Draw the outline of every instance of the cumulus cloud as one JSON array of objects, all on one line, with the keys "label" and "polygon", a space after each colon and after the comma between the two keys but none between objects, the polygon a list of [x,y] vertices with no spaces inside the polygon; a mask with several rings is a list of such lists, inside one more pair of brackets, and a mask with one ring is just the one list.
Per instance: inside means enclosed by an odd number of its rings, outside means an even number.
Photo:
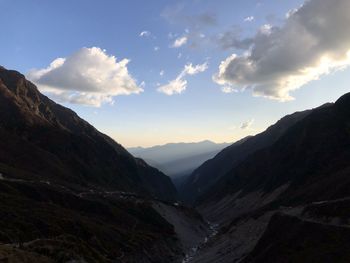
[{"label": "cumulus cloud", "polygon": [[181,94],[187,87],[187,80],[181,79],[182,78],[177,78],[175,79],[170,81],[168,84],[161,86],[157,89],[158,91],[170,96],[171,95],[177,94]]},{"label": "cumulus cloud", "polygon": [[168,84],[158,87],[158,91],[163,93],[167,95],[181,94],[187,87],[187,80],[184,78],[188,75],[195,75],[201,72],[204,72],[208,67],[208,62],[201,64],[193,66],[192,63],[185,65],[183,70],[181,72],[176,78],[177,79],[171,80]]},{"label": "cumulus cloud", "polygon": [[245,130],[246,130],[250,129],[254,122],[254,119],[250,119],[250,120],[244,122],[240,125],[240,129]]},{"label": "cumulus cloud", "polygon": [[188,39],[187,36],[183,36],[181,37],[180,37],[176,39],[175,40],[171,46],[171,47],[176,48],[178,48],[186,44]]},{"label": "cumulus cloud", "polygon": [[106,51],[96,47],[90,48],[83,48],[66,58],[56,58],[47,68],[41,69],[33,69],[27,75],[28,79],[36,83],[40,90],[57,100],[70,103],[87,105],[99,107],[104,103],[113,103],[113,97],[119,95],[127,95],[135,93],[137,94],[143,91],[142,86],[139,86],[130,74],[127,67],[129,60],[125,59],[119,61],[113,56],[107,54]]},{"label": "cumulus cloud", "polygon": [[184,69],[183,70],[179,76],[181,77],[181,78],[186,76],[187,75],[193,75],[197,74],[201,72],[203,72],[208,68],[208,64],[207,62],[205,63],[193,66],[192,63],[185,65]]},{"label": "cumulus cloud", "polygon": [[139,35],[139,37],[147,37],[151,36],[151,32],[149,31],[142,31]]},{"label": "cumulus cloud", "polygon": [[245,18],[244,21],[246,22],[250,22],[254,21],[254,16],[249,16]]},{"label": "cumulus cloud", "polygon": [[223,61],[220,65],[218,73],[213,76],[214,81],[221,85],[235,89],[252,89],[255,96],[262,96],[283,101],[293,99],[289,92],[298,89],[309,82],[331,72],[345,68],[350,65],[350,35],[349,31],[350,19],[349,13],[350,7],[350,1],[346,0],[308,0],[300,7],[289,12],[284,25],[280,27],[268,25],[262,26],[253,38],[247,40],[250,45],[242,55],[233,54]]}]

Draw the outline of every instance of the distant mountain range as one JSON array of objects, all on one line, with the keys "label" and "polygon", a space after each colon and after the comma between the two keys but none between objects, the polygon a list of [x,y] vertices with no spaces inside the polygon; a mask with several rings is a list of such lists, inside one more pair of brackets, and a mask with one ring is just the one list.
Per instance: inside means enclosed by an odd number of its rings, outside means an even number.
[{"label": "distant mountain range", "polygon": [[179,177],[191,174],[193,170],[209,159],[213,158],[216,154],[229,145],[228,143],[224,143],[218,144],[208,140],[195,143],[172,143],[146,148],[140,147],[128,148],[128,151],[135,156],[144,159],[148,163],[157,168],[169,176],[173,178]]}]

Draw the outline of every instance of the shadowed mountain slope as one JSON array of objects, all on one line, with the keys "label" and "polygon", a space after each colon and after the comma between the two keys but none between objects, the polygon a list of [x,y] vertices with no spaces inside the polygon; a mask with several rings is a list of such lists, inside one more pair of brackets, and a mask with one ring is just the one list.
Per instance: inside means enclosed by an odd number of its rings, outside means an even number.
[{"label": "shadowed mountain slope", "polygon": [[238,198],[253,192],[272,193],[283,186],[287,186],[281,193],[278,198],[283,204],[287,205],[341,198],[350,195],[350,179],[349,174],[350,168],[349,164],[350,156],[350,94],[345,94],[335,103],[315,109],[301,120],[290,126],[278,140],[270,146],[254,152],[225,175],[210,190],[214,195],[207,193],[205,199],[212,201],[217,198],[238,193]]},{"label": "shadowed mountain slope", "polygon": [[175,203],[176,191],[170,179],[161,172],[129,154],[124,148],[77,116],[74,112],[55,103],[40,93],[34,85],[18,72],[0,68],[0,229],[0,261],[9,262],[63,262],[128,262],[159,263],[180,262],[196,240],[202,240],[207,234],[208,227],[199,214],[193,210]]},{"label": "shadowed mountain slope", "polygon": [[10,176],[18,177],[24,175],[20,173],[11,173],[12,169],[30,171],[34,177],[44,180],[55,181],[65,184],[69,183],[75,185],[101,187],[136,192],[140,194],[150,195],[161,199],[174,200],[176,195],[176,191],[169,178],[157,170],[149,166],[141,160],[133,157],[120,145],[94,128],[72,111],[55,103],[40,93],[34,85],[28,81],[20,73],[0,68],[0,134],[2,139],[0,143],[0,165],[5,166]]},{"label": "shadowed mountain slope", "polygon": [[205,217],[221,226],[219,234],[202,247],[191,262],[200,263],[208,263],[217,260],[222,263],[239,262],[349,262],[349,244],[350,236],[349,229],[350,215],[349,211],[350,181],[350,92],[333,103],[314,109],[285,130],[273,143],[251,153],[223,176],[203,194],[197,202],[198,208]]},{"label": "shadowed mountain slope", "polygon": [[290,127],[310,113],[310,111],[304,111],[302,112],[298,112],[286,116],[270,127],[265,131],[255,136],[247,137],[225,148],[212,159],[209,160],[193,171],[180,190],[182,198],[186,201],[192,203],[196,201],[203,194],[207,191],[223,176],[247,157],[256,151],[272,144]]}]

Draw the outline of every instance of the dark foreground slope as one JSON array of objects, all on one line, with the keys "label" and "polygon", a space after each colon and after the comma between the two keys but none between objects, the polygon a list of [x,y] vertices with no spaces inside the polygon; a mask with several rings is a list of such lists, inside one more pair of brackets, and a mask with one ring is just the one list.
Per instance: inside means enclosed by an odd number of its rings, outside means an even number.
[{"label": "dark foreground slope", "polygon": [[[176,192],[169,178],[139,159],[135,159],[121,146],[108,137],[102,134],[71,111],[55,103],[39,93],[35,86],[17,72],[0,68],[0,243],[0,261],[12,263],[19,262],[159,262],[180,262],[195,241],[204,239],[207,234],[207,225],[195,211],[172,203],[175,198]],[[170,220],[176,217],[181,224]],[[186,238],[187,233],[192,239]]]},{"label": "dark foreground slope", "polygon": [[350,262],[350,256],[350,208],[349,204],[350,196],[350,94],[345,94],[336,103],[315,109],[286,130],[274,143],[250,154],[222,177],[202,198],[199,203],[199,208],[206,217],[222,225],[219,234],[204,246],[191,262],[203,263],[216,261],[223,262]]},{"label": "dark foreground slope", "polygon": [[[9,262],[36,262],[40,257],[45,262],[67,262],[71,260],[83,260],[87,262],[150,262],[154,259],[163,262],[161,258],[166,256],[175,258],[181,251],[177,243],[173,227],[151,208],[151,204],[144,201],[136,202],[132,197],[122,197],[116,194],[108,195],[104,194],[78,192],[62,189],[58,186],[51,186],[44,183],[5,180],[0,181],[1,195],[0,214],[1,218],[0,223],[0,258],[5,260],[10,258],[17,259]],[[10,250],[6,257],[5,250]],[[119,261],[112,260],[123,259]]]},{"label": "dark foreground slope", "polygon": [[16,71],[10,71],[0,67],[0,135],[2,139],[0,143],[0,163],[2,170],[6,170],[8,175],[27,179],[24,174],[16,170],[25,170],[33,178],[74,185],[109,188],[137,192],[163,199],[175,200],[176,191],[169,178],[157,170],[149,166],[141,160],[133,158],[124,148],[80,118],[72,111],[55,103],[38,92],[37,88]]},{"label": "dark foreground slope", "polygon": [[301,263],[318,262],[326,263],[331,262],[344,263],[349,262],[350,256],[350,228],[345,225],[331,225],[324,223],[310,221],[300,218],[279,213],[276,213],[271,219],[262,237],[259,241],[254,249],[250,254],[243,262],[296,262]]}]

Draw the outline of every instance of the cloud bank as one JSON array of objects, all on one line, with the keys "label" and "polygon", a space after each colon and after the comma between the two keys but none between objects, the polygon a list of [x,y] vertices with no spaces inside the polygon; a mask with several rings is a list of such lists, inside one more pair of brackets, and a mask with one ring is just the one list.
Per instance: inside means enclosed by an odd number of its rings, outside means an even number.
[{"label": "cloud bank", "polygon": [[188,75],[195,75],[201,72],[204,72],[208,67],[208,62],[201,64],[193,66],[192,63],[185,65],[183,70],[181,72],[177,77],[176,79],[172,80],[167,84],[159,87],[158,91],[163,93],[167,95],[181,94],[182,92],[186,90],[187,86],[187,80],[184,78]]},{"label": "cloud bank", "polygon": [[[349,14],[350,6],[350,0],[308,0],[300,8],[293,10],[286,15],[286,20],[283,26],[279,27],[268,25],[263,25],[253,38],[231,41],[232,47],[246,49],[243,55],[233,54],[221,62],[218,73],[213,76],[214,81],[221,85],[235,89],[252,89],[254,95],[284,101],[293,99],[290,92],[295,90],[325,74],[348,67],[350,63],[350,18]],[[226,47],[230,38],[226,38]]]},{"label": "cloud bank", "polygon": [[124,59],[119,61],[113,56],[107,54],[106,51],[96,47],[90,48],[83,48],[66,58],[56,58],[47,68],[41,69],[33,69],[27,75],[28,79],[36,83],[40,90],[61,102],[66,102],[76,104],[80,104],[98,107],[105,103],[113,103],[113,96],[122,95],[138,94],[144,90],[140,87],[129,73],[127,66],[130,60]]}]

